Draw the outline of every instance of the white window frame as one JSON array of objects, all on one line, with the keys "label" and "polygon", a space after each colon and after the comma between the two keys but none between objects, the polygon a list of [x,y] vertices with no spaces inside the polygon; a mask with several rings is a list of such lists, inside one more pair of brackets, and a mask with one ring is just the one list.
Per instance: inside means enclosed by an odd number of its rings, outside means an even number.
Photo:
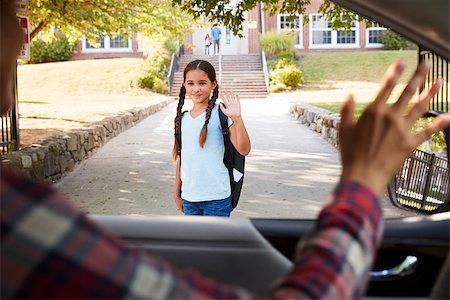
[{"label": "white window frame", "polygon": [[[309,49],[337,49],[356,48],[360,48],[359,34],[360,28],[359,30],[360,25],[357,20],[354,21],[356,25],[351,30],[355,32],[355,43],[349,44],[337,44],[337,35],[338,31],[331,29],[327,23],[327,28],[313,29],[313,16],[326,17],[325,15],[317,13],[309,14],[309,36],[310,34],[309,43]],[[331,44],[313,44],[313,33],[316,31],[331,31]]]},{"label": "white window frame", "polygon": [[301,14],[296,14],[296,17],[298,17],[299,25],[298,31],[297,29],[282,29],[281,26],[281,17],[288,17],[291,15],[289,14],[278,14],[277,17],[277,28],[278,32],[292,32],[292,31],[296,32],[297,35],[298,33],[299,40],[298,38],[299,43],[295,44],[295,48],[299,49],[303,49],[304,48],[303,41],[303,15]]},{"label": "white window frame", "polygon": [[144,52],[143,41],[142,42],[143,38],[143,37],[139,32],[137,35],[138,47],[137,51],[140,52]]},{"label": "white window frame", "polygon": [[82,53],[107,53],[128,52],[132,52],[132,45],[131,38],[129,35],[128,40],[128,47],[120,48],[112,48],[110,47],[111,41],[110,37],[106,35],[104,37],[104,47],[102,48],[87,48],[87,41],[86,37],[83,36],[82,41]]},{"label": "white window frame", "polygon": [[383,31],[387,30],[387,28],[382,26],[381,25],[374,22],[371,22],[372,26],[367,28],[366,29],[366,48],[379,48],[383,47],[383,44],[381,43],[370,43],[369,36],[370,32],[373,31]]}]

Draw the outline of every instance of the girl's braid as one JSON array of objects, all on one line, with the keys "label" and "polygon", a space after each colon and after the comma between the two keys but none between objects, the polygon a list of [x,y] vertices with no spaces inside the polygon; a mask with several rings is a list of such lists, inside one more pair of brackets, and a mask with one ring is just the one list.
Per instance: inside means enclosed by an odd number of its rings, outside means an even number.
[{"label": "girl's braid", "polygon": [[174,120],[174,134],[175,138],[173,150],[173,157],[175,161],[180,154],[181,147],[178,143],[178,139],[177,138],[180,132],[181,119],[182,111],[181,111],[184,104],[184,103],[186,92],[184,85],[182,85],[180,89],[178,106],[177,107],[177,114]]},{"label": "girl's braid", "polygon": [[218,97],[218,86],[216,86],[213,92],[213,94],[209,101],[208,106],[206,110],[205,122],[201,130],[199,138],[199,142],[201,147],[203,148],[206,141],[207,135],[207,126],[209,122],[211,115],[212,110]]}]

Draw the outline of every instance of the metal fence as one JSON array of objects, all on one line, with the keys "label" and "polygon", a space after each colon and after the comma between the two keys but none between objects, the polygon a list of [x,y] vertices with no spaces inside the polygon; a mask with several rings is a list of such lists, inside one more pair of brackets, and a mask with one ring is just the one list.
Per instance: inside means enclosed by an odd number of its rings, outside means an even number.
[{"label": "metal fence", "polygon": [[433,110],[443,112],[449,112],[449,62],[441,57],[422,48],[419,48],[419,57],[418,55],[419,62],[424,61],[431,61],[431,68],[427,76],[426,80],[420,90],[431,87],[432,83],[436,81],[438,78],[442,78],[442,83],[441,87],[438,92],[430,103],[430,110]]},{"label": "metal fence", "polygon": [[439,212],[448,210],[450,185],[449,176],[449,163],[447,158],[437,156],[433,153],[429,153],[419,150],[415,150],[413,154],[406,159],[402,167],[395,177],[395,180],[391,183],[390,192],[400,206],[416,209],[424,212],[431,213]]},{"label": "metal fence", "polygon": [[[447,158],[437,156],[433,153],[428,153],[417,149],[411,156],[406,159],[402,167],[391,182],[388,190],[389,196],[395,205],[411,208],[428,213],[435,213],[449,210],[449,191],[450,187],[449,178],[449,150],[447,147]],[[431,61],[431,68],[423,85],[421,86],[420,91],[429,88],[439,78],[443,79],[441,87],[430,103],[429,108],[430,110],[425,117],[434,117],[443,112],[449,112],[449,62],[441,57],[422,48],[419,48],[418,58],[419,62],[424,61]],[[448,145],[449,133],[448,128],[443,131]]]},{"label": "metal fence", "polygon": [[6,115],[0,115],[1,125],[1,136],[2,138],[0,146],[1,146],[1,150],[0,154],[3,155],[7,153],[18,149],[20,144],[19,135],[18,115],[17,86],[17,79],[16,74],[14,74],[16,82],[15,86],[13,90],[14,99],[15,99],[11,109]]}]

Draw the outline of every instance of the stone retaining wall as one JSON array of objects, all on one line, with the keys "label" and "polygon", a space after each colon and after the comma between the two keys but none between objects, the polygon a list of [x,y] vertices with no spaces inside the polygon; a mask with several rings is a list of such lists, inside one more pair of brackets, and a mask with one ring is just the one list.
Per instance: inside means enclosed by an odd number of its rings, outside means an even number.
[{"label": "stone retaining wall", "polygon": [[144,108],[136,108],[123,113],[113,115],[79,130],[73,130],[60,135],[53,136],[39,143],[23,149],[8,154],[3,157],[3,163],[8,164],[14,169],[34,179],[44,180],[50,182],[54,182],[60,179],[64,174],[73,170],[76,164],[90,157],[101,147],[111,139],[167,105],[172,100],[168,99],[163,99],[154,104]]},{"label": "stone retaining wall", "polygon": [[298,120],[303,124],[307,126],[312,130],[318,133],[331,144],[337,148],[339,144],[338,137],[338,130],[340,122],[340,114],[332,113],[324,109],[319,108],[305,104],[301,103],[293,103],[290,107],[290,112],[292,116]]}]

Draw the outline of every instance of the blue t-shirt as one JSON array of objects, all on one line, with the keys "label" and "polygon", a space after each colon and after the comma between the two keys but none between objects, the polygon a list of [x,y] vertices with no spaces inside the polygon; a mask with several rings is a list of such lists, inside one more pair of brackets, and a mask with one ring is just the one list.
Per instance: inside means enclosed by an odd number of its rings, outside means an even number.
[{"label": "blue t-shirt", "polygon": [[[225,149],[218,111],[219,107],[216,103],[212,111],[208,126],[207,136],[205,144],[202,149],[199,143],[199,135],[205,121],[205,112],[193,119],[189,112],[184,113],[181,122],[182,141],[181,154],[181,163],[180,174],[182,183],[181,192],[182,199],[192,202],[219,200],[229,197],[231,193],[228,170],[223,162],[224,153]],[[228,127],[232,124],[231,118],[228,118]]]},{"label": "blue t-shirt", "polygon": [[213,40],[218,40],[220,39],[221,31],[220,29],[216,27],[217,28],[213,28],[211,33],[212,35]]}]

